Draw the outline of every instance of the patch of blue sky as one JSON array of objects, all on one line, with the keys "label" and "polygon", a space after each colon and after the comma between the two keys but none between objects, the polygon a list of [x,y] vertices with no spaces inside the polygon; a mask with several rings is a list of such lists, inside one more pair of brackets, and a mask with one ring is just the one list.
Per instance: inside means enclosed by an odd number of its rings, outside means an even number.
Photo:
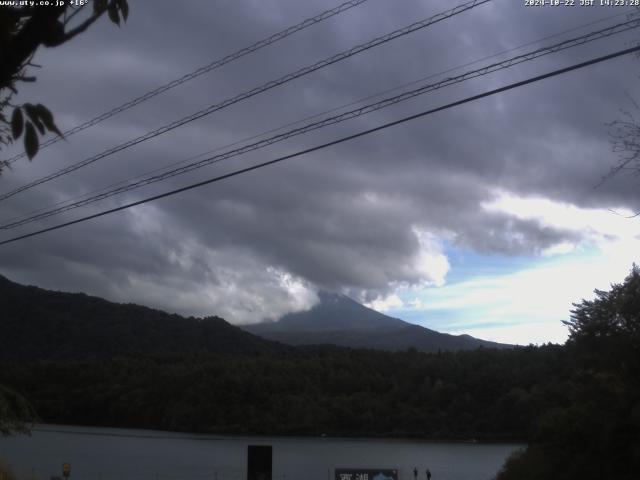
[{"label": "patch of blue sky", "polygon": [[497,254],[490,255],[478,253],[471,250],[459,248],[448,243],[444,245],[443,252],[448,259],[450,265],[450,269],[447,275],[447,284],[468,280],[469,278],[493,276],[512,272],[518,269],[524,268],[530,265],[540,258],[533,256],[521,256]]},{"label": "patch of blue sky", "polygon": [[[582,246],[569,251],[536,257],[493,255],[484,255],[447,246],[445,250],[451,266],[446,283],[440,286],[428,286],[421,288],[402,288],[395,292],[402,301],[402,305],[390,308],[386,313],[412,323],[443,332],[476,334],[486,332],[499,341],[508,341],[512,343],[529,344],[528,340],[515,332],[538,333],[537,342],[551,341],[562,342],[566,336],[566,330],[560,322],[569,318],[572,303],[589,297],[594,288],[602,288],[603,283],[599,273],[607,262],[607,255],[598,246]],[[512,338],[506,333],[511,327],[514,333]]]}]

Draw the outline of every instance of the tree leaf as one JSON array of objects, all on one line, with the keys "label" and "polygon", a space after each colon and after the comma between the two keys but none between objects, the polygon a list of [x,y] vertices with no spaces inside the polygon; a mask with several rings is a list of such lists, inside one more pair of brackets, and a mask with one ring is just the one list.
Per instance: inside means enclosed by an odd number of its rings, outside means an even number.
[{"label": "tree leaf", "polygon": [[124,20],[125,21],[127,21],[129,12],[128,0],[116,0],[118,6]]},{"label": "tree leaf", "polygon": [[24,108],[29,118],[37,128],[42,136],[46,132],[45,127],[40,118],[39,117],[39,112],[37,108],[33,105],[29,103],[24,104]]},{"label": "tree leaf", "polygon": [[107,0],[94,0],[93,4],[93,8],[94,14],[98,14],[106,10],[107,6]]},{"label": "tree leaf", "polygon": [[109,3],[108,10],[108,14],[111,21],[119,26],[120,24],[120,17],[118,9],[118,6],[115,1],[113,1]]},{"label": "tree leaf", "polygon": [[26,153],[30,161],[37,154],[39,147],[39,142],[37,134],[35,128],[31,122],[27,122],[26,127],[24,143]]},{"label": "tree leaf", "polygon": [[15,107],[12,116],[11,125],[12,135],[14,139],[19,138],[22,134],[24,126],[24,118],[20,107]]},{"label": "tree leaf", "polygon": [[42,121],[47,129],[55,133],[62,138],[64,138],[64,136],[55,123],[53,115],[45,106],[41,104],[36,105],[37,112],[38,110],[39,117]]}]

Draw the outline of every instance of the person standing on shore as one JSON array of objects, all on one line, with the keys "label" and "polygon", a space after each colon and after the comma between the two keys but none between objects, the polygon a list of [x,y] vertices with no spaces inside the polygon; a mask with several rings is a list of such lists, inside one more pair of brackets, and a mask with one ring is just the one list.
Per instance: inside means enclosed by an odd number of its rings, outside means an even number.
[{"label": "person standing on shore", "polygon": [[427,480],[431,480],[432,475],[429,469],[428,470],[427,468],[426,473]]}]

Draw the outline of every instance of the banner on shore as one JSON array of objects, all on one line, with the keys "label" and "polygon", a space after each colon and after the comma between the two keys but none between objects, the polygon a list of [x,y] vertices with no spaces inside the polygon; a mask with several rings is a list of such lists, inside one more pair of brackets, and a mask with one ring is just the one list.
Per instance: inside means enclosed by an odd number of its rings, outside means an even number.
[{"label": "banner on shore", "polygon": [[364,469],[342,468],[335,468],[335,480],[398,480],[398,469]]}]

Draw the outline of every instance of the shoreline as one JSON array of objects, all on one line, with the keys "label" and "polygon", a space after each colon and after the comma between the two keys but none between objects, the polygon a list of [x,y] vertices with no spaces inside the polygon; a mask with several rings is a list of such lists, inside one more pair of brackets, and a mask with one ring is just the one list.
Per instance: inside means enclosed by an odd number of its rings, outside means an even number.
[{"label": "shoreline", "polygon": [[[480,437],[458,438],[444,438],[410,437],[376,435],[366,436],[357,435],[301,434],[277,434],[229,433],[173,431],[139,428],[90,425],[78,425],[47,423],[33,425],[30,432],[53,433],[98,436],[120,437],[150,439],[217,441],[269,438],[285,439],[345,441],[368,442],[381,440],[395,442],[425,443],[434,444],[481,445],[504,444],[516,444],[527,445],[526,439],[511,438],[505,437],[489,439]],[[81,431],[83,429],[107,430],[103,432]],[[137,433],[120,433],[119,430],[129,430]]]}]

